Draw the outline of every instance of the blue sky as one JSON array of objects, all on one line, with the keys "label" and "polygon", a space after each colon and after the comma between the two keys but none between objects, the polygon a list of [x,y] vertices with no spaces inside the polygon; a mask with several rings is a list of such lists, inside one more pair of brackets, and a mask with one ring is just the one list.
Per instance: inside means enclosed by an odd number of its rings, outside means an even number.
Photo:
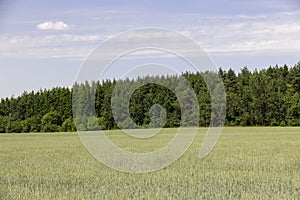
[{"label": "blue sky", "polygon": [[[217,66],[227,69],[231,67],[237,71],[244,66],[248,66],[252,70],[256,68],[260,69],[277,64],[295,65],[299,60],[300,44],[300,0],[213,0],[209,1],[195,0],[180,1],[164,0],[113,0],[105,1],[79,0],[67,1],[16,0],[12,1],[2,0],[0,4],[0,68],[1,72],[0,87],[0,97],[4,97],[21,94],[24,90],[28,91],[57,86],[68,86],[72,85],[83,60],[96,45],[111,36],[132,29],[144,27],[161,27],[176,30],[195,40],[199,45],[203,47]],[[112,69],[109,77],[115,77]]]}]

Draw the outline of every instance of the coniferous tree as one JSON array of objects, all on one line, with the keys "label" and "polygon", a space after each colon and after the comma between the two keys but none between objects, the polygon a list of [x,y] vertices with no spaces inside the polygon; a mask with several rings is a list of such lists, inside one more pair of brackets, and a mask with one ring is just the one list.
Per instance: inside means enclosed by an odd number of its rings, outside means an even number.
[{"label": "coniferous tree", "polygon": [[[102,129],[117,129],[119,124],[123,128],[142,128],[162,126],[166,127],[191,126],[195,125],[193,119],[197,118],[200,126],[217,126],[222,123],[221,118],[226,103],[227,108],[225,125],[230,126],[300,126],[300,63],[290,68],[285,65],[281,67],[277,66],[251,72],[246,66],[238,72],[231,69],[225,70],[220,69],[216,72],[199,72],[195,73],[187,72],[177,76],[145,77],[140,77],[134,80],[107,80],[100,82],[75,83],[72,88],[57,87],[49,90],[45,89],[34,92],[25,92],[18,97],[4,98],[0,99],[0,132],[38,132],[42,131],[51,132],[55,131],[96,130],[96,124],[100,124]],[[198,104],[190,109],[189,106],[194,105],[190,102],[191,97],[185,84],[179,81],[181,77],[185,79],[193,89]],[[226,100],[217,95],[223,92],[219,83],[215,82],[217,76],[222,78],[226,92]],[[142,85],[128,97],[127,93],[135,84]],[[192,110],[197,110],[199,106],[200,117],[185,111]],[[120,106],[112,110],[114,95]],[[129,105],[121,99],[122,95],[129,98]],[[125,111],[129,108],[129,116]],[[161,120],[165,117],[165,123]],[[181,101],[178,96],[182,97]]]}]

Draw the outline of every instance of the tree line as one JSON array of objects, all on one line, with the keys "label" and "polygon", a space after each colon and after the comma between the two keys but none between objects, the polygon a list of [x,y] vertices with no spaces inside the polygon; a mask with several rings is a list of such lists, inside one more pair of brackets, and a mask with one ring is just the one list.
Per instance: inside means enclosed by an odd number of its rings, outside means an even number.
[{"label": "tree line", "polygon": [[[181,125],[181,120],[188,117],[189,113],[183,113],[179,100],[171,89],[159,84],[147,83],[148,79],[171,85],[176,85],[178,80],[183,77],[187,80],[196,95],[200,113],[197,125],[205,127],[210,125],[211,115],[218,115],[212,110],[210,93],[203,77],[208,76],[218,76],[223,80],[226,92],[226,113],[225,126],[300,126],[300,62],[292,67],[285,66],[278,67],[277,65],[266,69],[250,71],[246,66],[236,73],[233,69],[226,70],[220,69],[216,72],[199,72],[195,73],[187,72],[177,76],[144,77],[133,80],[110,80],[79,83],[74,84],[72,88],[60,87],[29,92],[25,92],[18,97],[2,98],[0,104],[0,133],[23,132],[55,132],[62,131],[67,132],[76,131],[76,127],[81,130],[113,129],[117,129],[120,125],[124,128],[151,127],[161,126],[168,127],[177,127]],[[112,97],[116,92],[115,88],[118,83],[128,87],[139,81],[144,84],[132,93],[129,102],[129,109],[130,119],[125,116],[122,108],[116,113],[111,109]],[[157,104],[164,108],[165,112],[160,112],[150,108]],[[72,111],[72,96],[75,92],[76,96],[73,100],[73,104],[84,105]],[[195,126],[187,121],[184,126]],[[114,117],[118,118],[121,123],[117,124]],[[127,91],[117,91],[118,95]],[[182,84],[183,93],[186,86]],[[190,119],[196,117],[191,115]],[[163,123],[162,118],[166,118]],[[92,106],[89,102],[93,102]]]}]

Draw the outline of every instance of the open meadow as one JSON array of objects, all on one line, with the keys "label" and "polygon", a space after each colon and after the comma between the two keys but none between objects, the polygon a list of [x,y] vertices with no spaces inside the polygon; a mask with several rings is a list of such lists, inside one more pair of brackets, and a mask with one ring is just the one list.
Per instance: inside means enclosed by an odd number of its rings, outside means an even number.
[{"label": "open meadow", "polygon": [[[300,127],[236,127],[234,128],[225,128],[217,144],[211,153],[202,160],[197,156],[205,135],[207,128],[200,128],[192,145],[181,158],[171,165],[161,170],[149,173],[139,174],[134,174],[117,171],[105,166],[91,156],[82,144],[77,133],[38,133],[16,134],[0,134],[0,199],[110,199],[300,199]],[[164,129],[158,135],[148,140],[131,139],[125,136],[119,131],[107,131],[106,133],[113,142],[122,148],[136,152],[146,152],[158,149],[168,143],[177,129]]]}]

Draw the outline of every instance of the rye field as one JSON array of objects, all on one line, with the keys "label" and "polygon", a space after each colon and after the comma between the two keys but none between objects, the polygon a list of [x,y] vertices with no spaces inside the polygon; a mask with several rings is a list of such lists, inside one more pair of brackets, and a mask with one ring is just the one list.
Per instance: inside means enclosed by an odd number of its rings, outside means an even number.
[{"label": "rye field", "polygon": [[[233,128],[225,128],[217,144],[211,153],[202,160],[197,156],[207,130],[206,128],[200,128],[193,143],[183,156],[171,165],[161,170],[149,173],[135,174],[117,171],[102,164],[90,155],[83,145],[77,133],[40,133],[18,134],[0,134],[0,199],[6,200],[15,199],[105,199],[300,199],[300,127],[235,127]],[[149,140],[133,139],[125,136],[119,131],[106,131],[107,136],[119,147],[135,152],[149,152],[160,148],[167,144],[173,137],[177,129],[163,129],[159,134]]]}]

